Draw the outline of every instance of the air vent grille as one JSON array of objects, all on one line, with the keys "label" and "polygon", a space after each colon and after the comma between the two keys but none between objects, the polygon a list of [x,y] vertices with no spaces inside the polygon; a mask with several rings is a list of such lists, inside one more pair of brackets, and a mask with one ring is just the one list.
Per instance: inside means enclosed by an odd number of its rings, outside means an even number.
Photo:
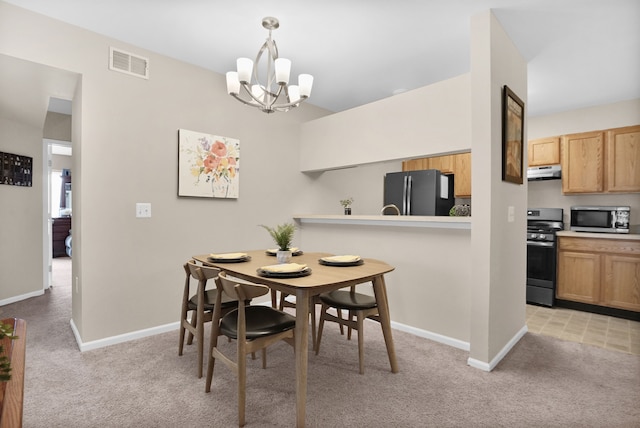
[{"label": "air vent grille", "polygon": [[109,68],[111,70],[147,79],[149,78],[149,63],[147,58],[139,56],[111,47],[110,49]]}]

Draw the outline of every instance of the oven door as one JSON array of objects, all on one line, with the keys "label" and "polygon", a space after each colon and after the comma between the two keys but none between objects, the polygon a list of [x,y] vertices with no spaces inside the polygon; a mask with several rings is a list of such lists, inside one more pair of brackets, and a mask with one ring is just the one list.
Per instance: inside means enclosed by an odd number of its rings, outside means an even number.
[{"label": "oven door", "polygon": [[527,289],[526,296],[528,303],[535,303],[547,306],[553,306],[555,299],[556,267],[556,247],[555,242],[543,242],[527,241]]}]

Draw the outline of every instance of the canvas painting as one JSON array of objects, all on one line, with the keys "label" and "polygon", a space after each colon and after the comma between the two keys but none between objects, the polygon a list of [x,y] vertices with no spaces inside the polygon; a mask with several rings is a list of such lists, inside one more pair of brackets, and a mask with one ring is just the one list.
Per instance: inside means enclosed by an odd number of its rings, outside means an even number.
[{"label": "canvas painting", "polygon": [[179,129],[178,178],[178,196],[221,198],[239,198],[240,161],[240,143],[237,139],[192,131]]}]

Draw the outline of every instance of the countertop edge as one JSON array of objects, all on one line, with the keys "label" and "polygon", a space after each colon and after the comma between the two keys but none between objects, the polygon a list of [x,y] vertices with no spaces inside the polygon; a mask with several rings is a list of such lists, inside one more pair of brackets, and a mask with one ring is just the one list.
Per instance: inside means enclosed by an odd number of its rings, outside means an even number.
[{"label": "countertop edge", "polygon": [[631,240],[640,240],[640,234],[626,234],[604,233],[583,232],[569,231],[560,231],[555,234],[561,237],[563,236],[570,237],[604,239]]},{"label": "countertop edge", "polygon": [[307,214],[294,214],[293,219],[300,223],[333,224],[380,226],[409,227],[434,228],[461,229],[471,229],[471,217],[428,216],[394,216],[372,215],[329,215]]}]

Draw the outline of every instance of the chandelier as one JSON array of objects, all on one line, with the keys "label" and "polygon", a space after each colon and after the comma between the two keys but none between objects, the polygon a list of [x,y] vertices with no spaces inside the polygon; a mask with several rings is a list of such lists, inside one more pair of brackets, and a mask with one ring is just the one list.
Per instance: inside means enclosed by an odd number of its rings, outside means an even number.
[{"label": "chandelier", "polygon": [[[313,82],[313,76],[309,74],[299,74],[298,79],[298,85],[289,85],[291,63],[289,59],[279,58],[277,46],[272,37],[272,30],[279,28],[279,20],[273,17],[265,17],[262,21],[262,26],[269,31],[269,35],[257,54],[255,62],[248,58],[237,58],[237,71],[226,72],[227,88],[228,94],[245,104],[258,108],[264,112],[269,113],[276,111],[285,112],[297,106],[310,96]],[[264,59],[263,71],[266,67],[266,80],[261,84],[258,70],[261,59]]]}]

